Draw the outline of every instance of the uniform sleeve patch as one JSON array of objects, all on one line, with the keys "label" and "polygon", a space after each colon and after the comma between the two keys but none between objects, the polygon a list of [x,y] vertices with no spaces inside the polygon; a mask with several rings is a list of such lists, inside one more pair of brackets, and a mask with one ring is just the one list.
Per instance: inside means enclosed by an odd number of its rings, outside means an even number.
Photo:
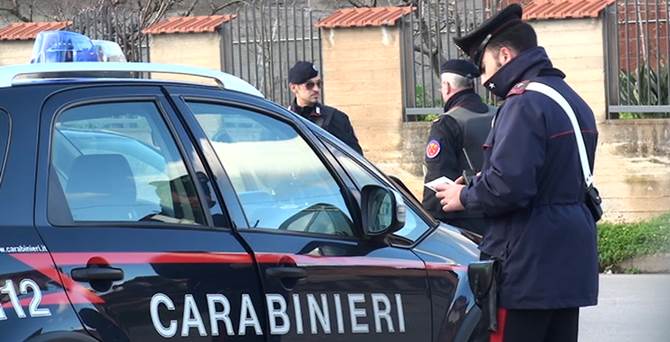
[{"label": "uniform sleeve patch", "polygon": [[426,147],[426,157],[430,159],[434,158],[440,153],[441,147],[438,141],[434,139],[430,140]]}]

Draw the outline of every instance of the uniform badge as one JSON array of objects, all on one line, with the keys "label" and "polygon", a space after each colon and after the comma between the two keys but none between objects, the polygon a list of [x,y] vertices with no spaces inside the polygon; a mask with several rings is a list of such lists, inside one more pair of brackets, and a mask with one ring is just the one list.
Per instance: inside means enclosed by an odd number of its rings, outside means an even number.
[{"label": "uniform badge", "polygon": [[439,143],[437,140],[433,139],[434,140],[430,140],[426,148],[426,154],[427,158],[432,159],[436,157],[440,152],[441,148]]}]

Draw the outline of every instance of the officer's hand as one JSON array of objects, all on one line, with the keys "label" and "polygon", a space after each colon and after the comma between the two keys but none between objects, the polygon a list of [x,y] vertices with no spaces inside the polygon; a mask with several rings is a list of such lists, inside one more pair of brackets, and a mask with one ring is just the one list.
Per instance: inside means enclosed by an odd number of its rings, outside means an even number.
[{"label": "officer's hand", "polygon": [[465,209],[460,200],[460,194],[465,185],[459,184],[440,184],[436,186],[436,197],[440,199],[440,203],[442,206],[442,210],[445,212],[461,211]]},{"label": "officer's hand", "polygon": [[466,184],[465,182],[465,178],[463,176],[459,176],[461,177],[458,177],[455,181],[456,184],[460,184],[464,185]]}]

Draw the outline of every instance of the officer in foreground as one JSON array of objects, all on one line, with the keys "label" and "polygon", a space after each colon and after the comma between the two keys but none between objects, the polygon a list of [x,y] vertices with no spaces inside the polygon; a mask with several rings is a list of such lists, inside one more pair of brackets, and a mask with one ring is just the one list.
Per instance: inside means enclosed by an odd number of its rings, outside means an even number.
[{"label": "officer in foreground", "polygon": [[[465,173],[472,176],[481,170],[483,157],[482,146],[490,130],[495,109],[482,102],[481,98],[474,90],[475,78],[480,76],[479,69],[469,61],[455,59],[443,63],[441,67],[441,92],[444,103],[444,113],[432,123],[425,154],[425,184],[442,176],[455,180]],[[485,232],[487,224],[481,212],[458,212],[444,213],[434,191],[428,188],[424,188],[423,205],[434,217],[444,222],[481,234]]]},{"label": "officer in foreground", "polygon": [[596,304],[598,292],[598,266],[597,237],[594,215],[584,201],[588,193],[577,146],[575,131],[565,111],[550,97],[529,86],[529,82],[538,82],[553,88],[564,98],[575,113],[585,145],[585,167],[592,169],[596,150],[597,134],[593,113],[585,102],[563,79],[566,75],[553,67],[544,49],[538,46],[534,29],[522,20],[522,8],[518,5],[510,5],[469,34],[456,40],[457,45],[481,68],[483,84],[498,97],[505,99],[494,120],[494,125],[485,145],[485,158],[482,172],[467,186],[460,184],[438,186],[438,196],[445,212],[480,209],[492,219],[492,224],[480,246],[482,254],[500,260],[499,289],[499,324],[495,337],[500,341],[577,341],[579,308]]},{"label": "officer in foreground", "polygon": [[353,149],[362,155],[363,153],[348,116],[344,113],[335,108],[321,104],[319,101],[322,83],[318,71],[312,63],[304,61],[298,61],[289,71],[288,75],[289,87],[295,98],[292,102],[289,109],[318,125],[344,142]]}]

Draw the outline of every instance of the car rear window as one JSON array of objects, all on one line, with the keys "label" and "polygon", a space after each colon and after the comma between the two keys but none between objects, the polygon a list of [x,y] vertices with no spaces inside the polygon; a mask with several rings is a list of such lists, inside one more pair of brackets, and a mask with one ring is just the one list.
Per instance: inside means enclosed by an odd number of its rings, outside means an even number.
[{"label": "car rear window", "polygon": [[1,184],[4,172],[4,168],[6,160],[7,153],[9,145],[10,133],[10,120],[8,115],[5,111],[0,111],[0,184]]}]

